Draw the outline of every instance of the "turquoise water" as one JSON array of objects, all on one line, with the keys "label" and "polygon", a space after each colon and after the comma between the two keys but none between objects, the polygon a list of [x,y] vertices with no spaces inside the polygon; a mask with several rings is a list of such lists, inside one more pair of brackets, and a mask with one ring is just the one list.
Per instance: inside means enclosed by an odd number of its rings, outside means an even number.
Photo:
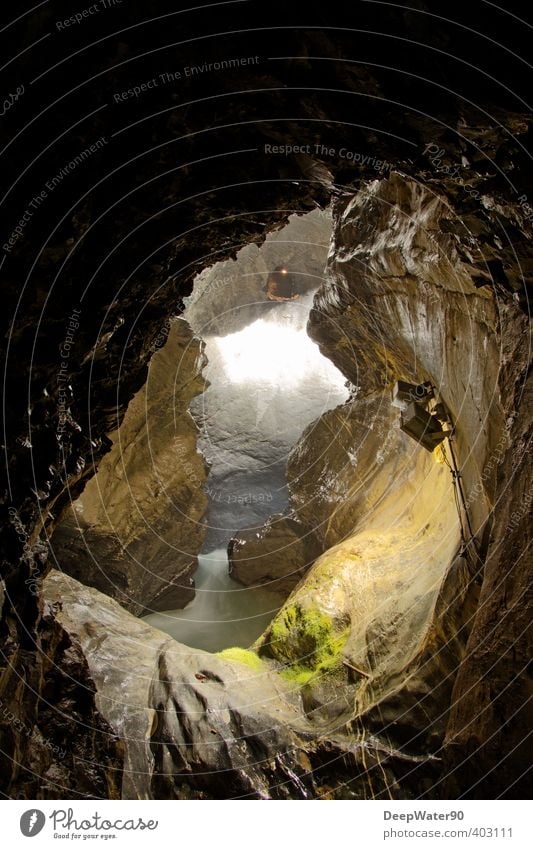
[{"label": "turquoise water", "polygon": [[143,618],[151,625],[165,632],[178,641],[192,647],[214,652],[233,646],[248,647],[265,629],[284,600],[282,596],[260,587],[244,588],[228,575],[228,561],[225,549],[218,549],[199,556],[199,567],[195,575],[196,598],[183,609],[151,614]]}]

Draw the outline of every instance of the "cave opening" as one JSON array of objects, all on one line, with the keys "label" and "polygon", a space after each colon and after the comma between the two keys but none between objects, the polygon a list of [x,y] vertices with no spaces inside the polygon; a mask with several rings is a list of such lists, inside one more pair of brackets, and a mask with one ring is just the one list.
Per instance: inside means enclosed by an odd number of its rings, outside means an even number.
[{"label": "cave opening", "polygon": [[[292,734],[317,736],[359,751],[370,733],[377,759],[386,751],[395,763],[380,792],[388,793],[398,765],[420,752],[424,766],[442,749],[456,669],[476,610],[483,559],[478,538],[488,526],[486,501],[472,496],[473,484],[496,437],[501,440],[502,416],[490,390],[496,384],[494,340],[484,330],[494,319],[494,303],[475,284],[440,225],[449,210],[425,188],[396,173],[335,201],[331,209],[290,218],[288,225],[267,235],[260,247],[248,240],[236,259],[209,266],[197,276],[183,312],[174,315],[157,338],[145,385],[132,399],[110,450],[52,540],[61,568],[46,579],[46,598],[65,628],[80,635],[93,674],[111,692],[126,690],[134,699],[138,679],[151,682],[146,699],[156,706],[162,724],[149,734],[156,758],[167,757],[166,733],[184,721],[201,748],[214,730],[189,721],[198,703],[227,705],[230,724],[245,716],[247,753],[253,758],[255,727],[270,728],[273,718],[284,747]],[[447,457],[436,425],[427,440],[398,413],[399,398],[432,386],[432,405],[449,413],[457,455]],[[109,681],[105,650],[93,641],[95,614],[106,621],[105,643],[133,673]],[[137,717],[127,712],[111,719],[137,729]],[[456,499],[454,472],[465,482],[463,506]],[[457,336],[471,339],[466,354],[455,346]],[[230,734],[222,719],[217,727],[223,740]],[[478,391],[465,392],[465,380]],[[464,518],[472,538],[465,540]]]},{"label": "cave opening", "polygon": [[[182,647],[216,653],[237,647],[268,659],[291,682],[313,687],[311,715],[338,718],[352,701],[360,714],[384,699],[411,663],[418,664],[446,574],[459,553],[459,518],[454,507],[452,481],[437,452],[426,452],[400,433],[389,390],[365,384],[375,378],[376,362],[365,361],[364,345],[355,352],[342,321],[362,314],[369,321],[368,297],[355,297],[341,318],[343,258],[333,235],[330,208],[290,217],[284,227],[267,235],[262,245],[246,244],[233,259],[207,266],[197,277],[182,314],[173,318],[159,341],[149,367],[147,383],[135,397],[113,439],[113,448],[53,538],[64,571],[110,594],[145,623],[172,637]],[[416,359],[419,376],[426,376],[430,356],[422,327]],[[402,306],[379,330],[390,340],[405,322]],[[323,654],[314,631],[316,624],[341,651]],[[398,219],[382,224],[389,239],[394,226],[410,228],[410,214],[405,208]],[[347,207],[355,226],[364,227],[364,208]],[[361,193],[361,204],[373,202],[372,190]],[[441,249],[439,261],[447,271],[449,256]],[[91,581],[86,569],[89,559],[96,564]],[[357,272],[350,271],[355,292],[360,284]],[[391,191],[406,190],[391,183]]]},{"label": "cave opening", "polygon": [[[91,15],[63,33],[51,2],[17,16],[3,29],[9,60],[4,101],[6,222],[2,262],[5,301],[4,446],[7,473],[2,492],[0,790],[15,799],[74,798],[479,798],[526,792],[529,694],[531,439],[530,307],[532,160],[526,77],[527,28],[515,14],[492,3],[395,4],[272,4],[267,19],[258,3],[222,3],[185,10],[157,0],[155,12],[134,0],[107,14]],[[268,360],[288,379],[283,346],[294,327],[269,335],[272,316],[301,316],[317,282],[307,323],[309,336],[354,389],[347,402],[325,409],[308,424],[290,408],[283,422],[284,455],[263,438],[259,467],[215,432],[217,380],[205,392],[204,356],[224,368],[230,428],[249,417],[251,404],[238,404]],[[151,626],[145,616],[190,609],[202,594],[202,571],[225,571],[227,542],[233,592],[266,625],[260,638],[232,632],[233,653],[203,652]],[[428,417],[391,409],[391,390],[396,383],[434,386],[453,422],[454,458],[415,443]],[[212,263],[228,260],[244,245],[251,264],[229,285]],[[247,436],[271,425],[274,405],[268,396],[256,404]],[[300,224],[325,232],[289,240],[280,228],[298,211]],[[227,311],[226,292],[252,290],[256,295]],[[267,591],[284,601],[271,604],[259,615],[251,605]],[[324,246],[320,266],[310,269],[308,242]],[[249,338],[269,355],[242,357]],[[455,504],[452,472],[460,476],[463,498]],[[252,268],[259,244],[272,254]]]},{"label": "cave opening", "polygon": [[191,412],[199,428],[198,448],[208,462],[206,534],[194,576],[195,596],[184,608],[147,614],[146,621],[184,644],[213,652],[237,646],[248,647],[262,634],[288,594],[275,580],[266,578],[261,584],[244,585],[231,576],[227,549],[235,533],[245,527],[258,536],[262,526],[272,515],[281,517],[288,508],[287,456],[306,426],[332,406],[343,403],[348,395],[346,380],[308,336],[306,326],[315,293],[321,283],[331,231],[330,212],[316,212],[293,218],[280,231],[268,237],[263,245],[243,247],[234,261],[216,263],[195,282],[192,295],[185,300],[184,318],[204,344],[206,390],[191,402]]},{"label": "cave opening", "polygon": [[[302,433],[330,409],[347,402],[353,387],[308,335],[307,324],[317,290],[322,283],[331,235],[331,211],[318,209],[303,216],[291,216],[285,226],[266,237],[264,244],[243,246],[234,260],[216,263],[200,274],[179,318],[175,318],[151,364],[148,385],[132,403],[129,413],[113,439],[116,457],[103,467],[73,506],[71,517],[56,530],[54,541],[61,564],[73,574],[90,558],[95,562],[94,584],[119,598],[120,602],[183,644],[213,652],[235,646],[250,646],[264,631],[317,552],[311,545],[304,559],[292,564],[300,538],[283,534],[271,554],[288,562],[282,578],[263,573],[255,580],[256,553],[242,556],[236,569],[227,555],[242,531],[259,539],[264,526],[276,529],[292,522],[286,469],[288,457]],[[183,482],[168,475],[168,463],[183,467],[191,487],[206,494],[205,509],[190,510],[186,493],[176,493]],[[191,365],[198,379],[188,407],[178,388],[190,383]],[[171,567],[174,554],[189,561],[186,571]],[[164,382],[155,404],[150,401],[150,384]],[[171,591],[155,595],[153,584],[162,578]],[[167,531],[172,522],[183,525],[183,533],[175,539]],[[139,429],[146,429],[146,450],[139,451]],[[132,561],[141,573],[136,585],[130,580]],[[169,559],[168,577],[161,573],[161,560]],[[143,547],[140,540],[142,524],[150,537]],[[183,423],[188,422],[188,444],[181,439]],[[161,404],[167,408],[166,421],[161,421]],[[157,501],[167,504],[163,510],[153,506]],[[114,552],[110,562],[110,545],[120,551]],[[177,334],[182,344],[173,344]],[[164,366],[157,363],[166,354]]]}]

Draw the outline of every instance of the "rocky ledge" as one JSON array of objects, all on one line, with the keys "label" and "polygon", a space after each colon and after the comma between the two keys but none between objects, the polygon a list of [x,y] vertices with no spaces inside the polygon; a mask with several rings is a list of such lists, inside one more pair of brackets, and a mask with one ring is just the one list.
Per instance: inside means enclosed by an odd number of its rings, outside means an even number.
[{"label": "rocky ledge", "polygon": [[174,319],[161,337],[158,349],[151,360],[146,383],[131,402],[120,428],[111,435],[113,447],[98,465],[98,474],[88,483],[81,497],[75,500],[51,539],[51,554],[62,570],[119,600],[124,607],[134,613],[182,607],[194,597],[194,573],[206,530],[203,520],[207,505],[203,486],[207,477],[207,466],[197,447],[197,427],[188,409],[191,400],[206,388],[201,374],[204,363],[201,343],[183,319]]}]

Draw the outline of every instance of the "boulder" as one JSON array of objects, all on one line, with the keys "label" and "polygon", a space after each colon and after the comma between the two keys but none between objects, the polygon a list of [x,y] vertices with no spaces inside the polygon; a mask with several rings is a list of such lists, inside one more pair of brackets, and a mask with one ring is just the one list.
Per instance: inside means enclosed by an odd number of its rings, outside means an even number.
[{"label": "boulder", "polygon": [[266,585],[273,590],[287,593],[295,587],[302,576],[321,552],[321,548],[313,534],[295,519],[281,514],[275,514],[261,528],[243,529],[237,532],[228,545],[228,557],[231,576],[246,586]]},{"label": "boulder", "polygon": [[112,436],[113,448],[99,464],[98,475],[91,480],[57,528],[51,540],[51,550],[56,563],[63,571],[109,594],[134,613],[182,607],[194,597],[193,577],[206,531],[203,520],[208,499],[203,489],[207,473],[205,461],[197,449],[197,427],[188,410],[190,400],[204,389],[202,344],[182,318],[171,322],[168,337],[162,335],[159,348],[152,358],[146,384],[131,401],[121,426]]}]

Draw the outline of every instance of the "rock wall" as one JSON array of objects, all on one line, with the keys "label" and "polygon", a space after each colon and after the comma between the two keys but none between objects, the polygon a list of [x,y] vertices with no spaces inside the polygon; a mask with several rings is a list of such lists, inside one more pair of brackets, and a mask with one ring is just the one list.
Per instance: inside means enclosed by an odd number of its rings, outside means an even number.
[{"label": "rock wall", "polygon": [[[455,424],[455,449],[462,458],[461,469],[471,525],[476,532],[483,527],[493,504],[497,461],[488,462],[496,449],[498,460],[508,445],[507,418],[513,410],[508,373],[504,382],[500,380],[501,319],[515,322],[519,313],[493,290],[480,284],[478,266],[463,261],[459,237],[450,234],[451,209],[439,196],[396,174],[388,180],[371,182],[355,196],[337,201],[327,283],[318,293],[309,323],[309,333],[356,388],[350,403],[327,413],[309,427],[289,457],[286,473],[290,482],[289,513],[302,524],[302,537],[314,536],[322,550],[342,540],[380,501],[403,486],[406,469],[415,455],[407,437],[398,435],[399,415],[390,406],[390,391],[395,379],[434,383]],[[523,351],[519,352],[511,379],[514,383],[523,368]]]},{"label": "rock wall", "polygon": [[280,513],[272,515],[261,527],[245,528],[237,531],[228,544],[228,554],[229,568],[231,576],[245,586],[255,586],[264,585],[287,595],[296,585],[322,550],[313,533],[295,517]]},{"label": "rock wall", "polygon": [[355,735],[335,734],[335,728],[317,730],[304,711],[298,687],[280,676],[275,664],[243,649],[231,648],[216,655],[186,647],[130,615],[111,598],[78,583],[75,579],[52,570],[44,583],[44,594],[58,621],[89,659],[91,675],[96,684],[96,706],[124,745],[124,769],[120,792],[124,799],[206,799],[250,798],[254,799],[369,798],[391,793],[416,796],[421,764],[431,772],[431,762],[395,752],[376,741],[360,741]]},{"label": "rock wall", "polygon": [[[290,488],[290,517],[273,517],[258,534],[239,534],[232,544],[232,573],[244,583],[285,579],[300,584],[260,643],[259,652],[289,664],[305,689],[305,699],[317,716],[332,717],[346,712],[346,694],[339,686],[338,663],[359,684],[350,691],[357,723],[386,737],[394,747],[430,751],[451,760],[459,749],[442,745],[456,737],[474,749],[483,735],[475,726],[497,720],[466,696],[471,713],[462,714],[456,678],[483,686],[470,661],[468,636],[481,617],[485,634],[497,603],[505,610],[500,588],[496,593],[493,561],[510,532],[524,526],[530,466],[521,466],[528,441],[525,378],[527,367],[527,322],[516,304],[510,304],[496,289],[480,286],[476,268],[461,259],[457,236],[449,236],[449,207],[437,196],[396,174],[336,203],[327,281],[316,296],[308,331],[357,388],[349,404],[328,412],[310,426],[290,455],[287,472]],[[399,430],[399,412],[390,404],[392,383],[399,378],[415,383],[430,380],[451,413],[454,426],[453,449],[460,471],[464,502],[454,491],[447,442],[431,456]],[[527,607],[530,595],[525,536],[514,544],[513,610],[521,629],[513,629],[514,642],[500,637],[501,657],[490,656],[501,676],[492,684],[505,700],[506,651],[524,651],[522,667],[512,685],[526,706]],[[321,652],[314,624],[326,616],[343,647],[336,652],[337,668]],[[310,539],[322,554],[313,565],[302,544]],[[511,479],[517,487],[513,528],[508,504]],[[514,724],[516,740],[522,737],[528,720],[522,711]],[[492,572],[490,603],[479,588]],[[467,766],[452,783],[456,793]],[[522,422],[518,438],[511,436],[516,421]]]},{"label": "rock wall", "polygon": [[[526,742],[532,721],[530,691],[531,685],[531,608],[532,604],[531,507],[533,496],[531,461],[532,428],[530,415],[532,400],[531,372],[525,376],[529,345],[520,320],[515,314],[508,324],[502,349],[501,378],[513,401],[510,417],[509,446],[497,468],[491,538],[478,605],[472,613],[472,632],[455,682],[445,748],[445,765],[448,777],[444,785],[446,793],[451,797],[462,793],[471,798],[483,797],[526,798],[530,797],[528,748]],[[524,380],[516,378],[522,365]]]},{"label": "rock wall", "polygon": [[[50,3],[12,21],[0,36],[8,56],[17,42],[24,46],[6,69],[5,92],[27,82],[25,94],[2,118],[6,147],[2,181],[10,205],[4,232],[11,234],[27,209],[35,212],[3,263],[5,384],[5,476],[0,493],[2,601],[0,629],[0,690],[5,711],[0,717],[3,787],[10,796],[22,795],[38,748],[30,731],[35,727],[43,684],[42,664],[69,666],[42,616],[38,600],[42,580],[50,566],[46,541],[65,509],[91,478],[130,402],[146,380],[148,362],[166,319],[180,310],[194,278],[213,258],[231,258],[244,244],[257,243],[294,213],[329,205],[331,196],[353,198],[363,182],[397,172],[444,198],[451,212],[444,226],[477,286],[489,285],[498,299],[495,334],[501,343],[496,417],[512,415],[508,445],[491,488],[507,493],[494,524],[481,598],[453,697],[457,706],[449,739],[460,739],[461,791],[470,786],[470,775],[488,776],[488,784],[475,784],[474,793],[500,793],[521,775],[523,754],[504,739],[521,740],[524,646],[515,642],[524,621],[525,576],[514,566],[522,551],[530,471],[527,464],[528,426],[516,404],[525,396],[520,377],[526,346],[527,280],[532,268],[530,118],[526,103],[531,83],[522,59],[529,47],[529,32],[506,9],[455,0],[409,9],[370,4],[325,7],[323,3],[269,3],[269,20],[257,29],[257,15],[264,19],[264,6],[254,2],[181,13],[170,0],[157,0],[147,22],[145,6],[135,0],[120,6],[121,23],[115,32],[105,15],[94,16],[66,37],[40,38],[55,27],[58,5]],[[178,67],[219,61],[224,57],[260,57],[256,63],[180,80],[179,87],[159,85],[147,96],[116,102],[115,95]],[[107,733],[83,722],[75,727],[79,746],[103,759]],[[91,716],[95,700],[82,681],[69,694],[61,721],[76,719],[78,704]],[[353,778],[353,757],[349,754],[321,759],[332,781]],[[45,185],[99,138],[102,144],[50,192]],[[59,380],[62,344],[69,339],[68,378]],[[395,348],[394,364],[407,372],[414,365],[405,351]],[[287,154],[273,149],[288,142],[310,152]],[[74,786],[75,765],[65,761],[65,781]],[[483,346],[474,350],[477,360],[493,367]],[[507,731],[495,745],[491,730],[504,724]],[[488,619],[508,605],[495,631]],[[104,344],[106,355],[93,365],[92,354]],[[113,790],[95,784],[92,793],[104,795]],[[512,668],[513,686],[501,683]]]},{"label": "rock wall", "polygon": [[[18,646],[15,634],[12,630],[5,641],[0,698],[0,719],[2,727],[2,754],[7,768],[0,773],[0,788],[5,797],[20,799],[55,799],[120,798],[124,765],[124,742],[95,704],[97,689],[87,662],[87,654],[75,635],[63,628],[47,602],[40,606],[40,633],[42,641],[42,651],[36,661],[31,648]],[[39,699],[35,702],[32,696],[39,692]],[[94,622],[94,633],[100,625]]]},{"label": "rock wall", "polygon": [[91,480],[54,533],[51,543],[51,552],[59,568],[114,597],[133,613],[182,607],[194,596],[193,577],[206,530],[203,520],[208,500],[203,490],[207,475],[205,462],[197,449],[197,427],[188,410],[191,400],[205,388],[201,372],[205,363],[200,342],[182,318],[170,322],[168,338],[161,337],[162,346],[151,359],[146,383],[131,402],[120,428],[110,435],[114,447],[99,464],[97,476]]},{"label": "rock wall", "polygon": [[[412,381],[431,380],[450,411],[455,427],[454,442],[470,524],[463,515],[464,537],[474,533],[478,541],[469,547],[468,566],[455,564],[445,584],[428,639],[430,650],[425,654],[445,663],[438,678],[457,675],[472,694],[480,680],[474,647],[479,644],[479,623],[498,609],[503,616],[506,589],[495,579],[494,563],[508,543],[511,510],[506,502],[511,496],[521,522],[525,499],[521,478],[531,476],[530,461],[524,460],[529,431],[524,423],[528,358],[527,347],[528,323],[515,302],[509,302],[496,287],[482,286],[472,252],[465,255],[464,244],[449,223],[452,217],[446,204],[416,184],[394,177],[384,183],[371,185],[340,207],[332,254],[332,289],[318,298],[309,331],[323,342],[324,349],[364,392],[373,392],[396,376]],[[444,700],[454,706],[447,740],[457,734],[468,752],[479,746],[480,733],[475,729],[487,712],[474,707],[468,694],[464,703],[459,684],[444,696],[430,669],[436,661],[424,658],[421,667],[433,682],[429,694],[437,694],[442,706],[435,705],[440,722]],[[515,574],[513,615],[523,624],[530,590],[523,563],[528,542],[526,533],[520,544],[516,543],[505,572]],[[506,656],[527,651],[527,628],[500,638],[489,687],[499,693],[507,686]],[[514,718],[509,720],[509,733],[519,738],[525,724],[525,697]],[[501,779],[482,777],[480,769],[473,794],[492,791]],[[412,696],[400,688],[393,701],[405,720]],[[380,705],[378,725],[394,720],[389,704]],[[524,663],[514,683],[517,693],[527,687]],[[502,691],[499,708],[511,717],[511,707]],[[454,744],[447,751],[450,758],[462,761]],[[491,602],[486,597],[487,585],[492,586]],[[377,712],[366,720],[374,727]],[[520,420],[519,438],[512,433]],[[458,770],[463,781],[468,767]],[[346,341],[355,357],[348,356]],[[407,689],[414,690],[412,677]],[[517,486],[513,499],[509,490]]]},{"label": "rock wall", "polygon": [[405,485],[405,480],[411,461],[408,443],[400,438],[397,412],[391,408],[389,396],[387,392],[353,396],[347,403],[325,413],[307,427],[289,455],[286,470],[289,494],[289,505],[286,514],[272,516],[260,529],[240,530],[230,542],[229,553],[232,575],[243,584],[250,585],[274,581],[279,588],[293,589],[318,556],[327,549],[349,536],[356,526],[387,496],[394,500]]},{"label": "rock wall", "polygon": [[[125,798],[214,798],[245,795],[255,798],[307,798],[327,794],[334,798],[396,797],[460,795],[469,784],[462,770],[442,771],[453,762],[457,737],[467,753],[479,744],[481,707],[491,686],[503,687],[497,708],[505,712],[516,741],[525,730],[525,716],[513,717],[507,701],[506,642],[527,657],[522,633],[529,585],[518,549],[516,570],[505,579],[518,626],[511,633],[498,626],[498,676],[477,677],[476,704],[471,705],[470,671],[495,601],[483,602],[487,582],[496,596],[494,561],[501,547],[498,504],[509,487],[500,487],[521,457],[521,473],[526,479],[524,408],[509,388],[521,384],[525,365],[524,318],[517,306],[507,305],[507,321],[496,322],[496,293],[473,285],[470,269],[455,255],[447,233],[437,248],[446,207],[419,187],[396,175],[337,204],[328,278],[317,295],[309,328],[352,380],[362,351],[365,379],[347,405],[328,412],[307,431],[291,456],[293,506],[324,549],[251,652],[238,647],[213,656],[175,643],[143,623],[135,624],[114,604],[54,572],[46,582],[45,598],[52,607],[62,600],[59,623],[83,645],[97,689],[97,706],[120,737],[151,741],[126,752]],[[428,452],[398,429],[398,411],[389,404],[391,378],[432,381],[452,413],[455,433],[452,441],[466,501],[455,497],[449,444]],[[131,636],[140,648],[129,656],[139,674],[128,676],[130,692],[116,713],[114,693],[123,677],[109,677]],[[355,774],[348,788],[342,770],[321,774],[326,757],[354,759]],[[470,794],[476,796],[499,785],[496,779],[481,780],[477,759],[467,775],[478,776]],[[518,669],[512,683],[514,697],[522,695],[528,679]],[[515,512],[513,538],[523,524],[527,491],[519,491],[523,512]],[[521,752],[504,773],[508,782],[524,762]],[[510,352],[495,369],[493,359],[502,348]],[[482,732],[495,720],[496,708],[483,719]],[[105,629],[93,625],[105,609]],[[473,345],[453,345],[459,334]],[[472,713],[457,710],[464,698]],[[509,465],[508,446],[513,445],[514,466]],[[485,360],[475,356],[478,347],[488,352]],[[105,632],[106,648],[97,647]],[[520,429],[515,440],[508,428]],[[367,229],[373,211],[375,227]]]}]

